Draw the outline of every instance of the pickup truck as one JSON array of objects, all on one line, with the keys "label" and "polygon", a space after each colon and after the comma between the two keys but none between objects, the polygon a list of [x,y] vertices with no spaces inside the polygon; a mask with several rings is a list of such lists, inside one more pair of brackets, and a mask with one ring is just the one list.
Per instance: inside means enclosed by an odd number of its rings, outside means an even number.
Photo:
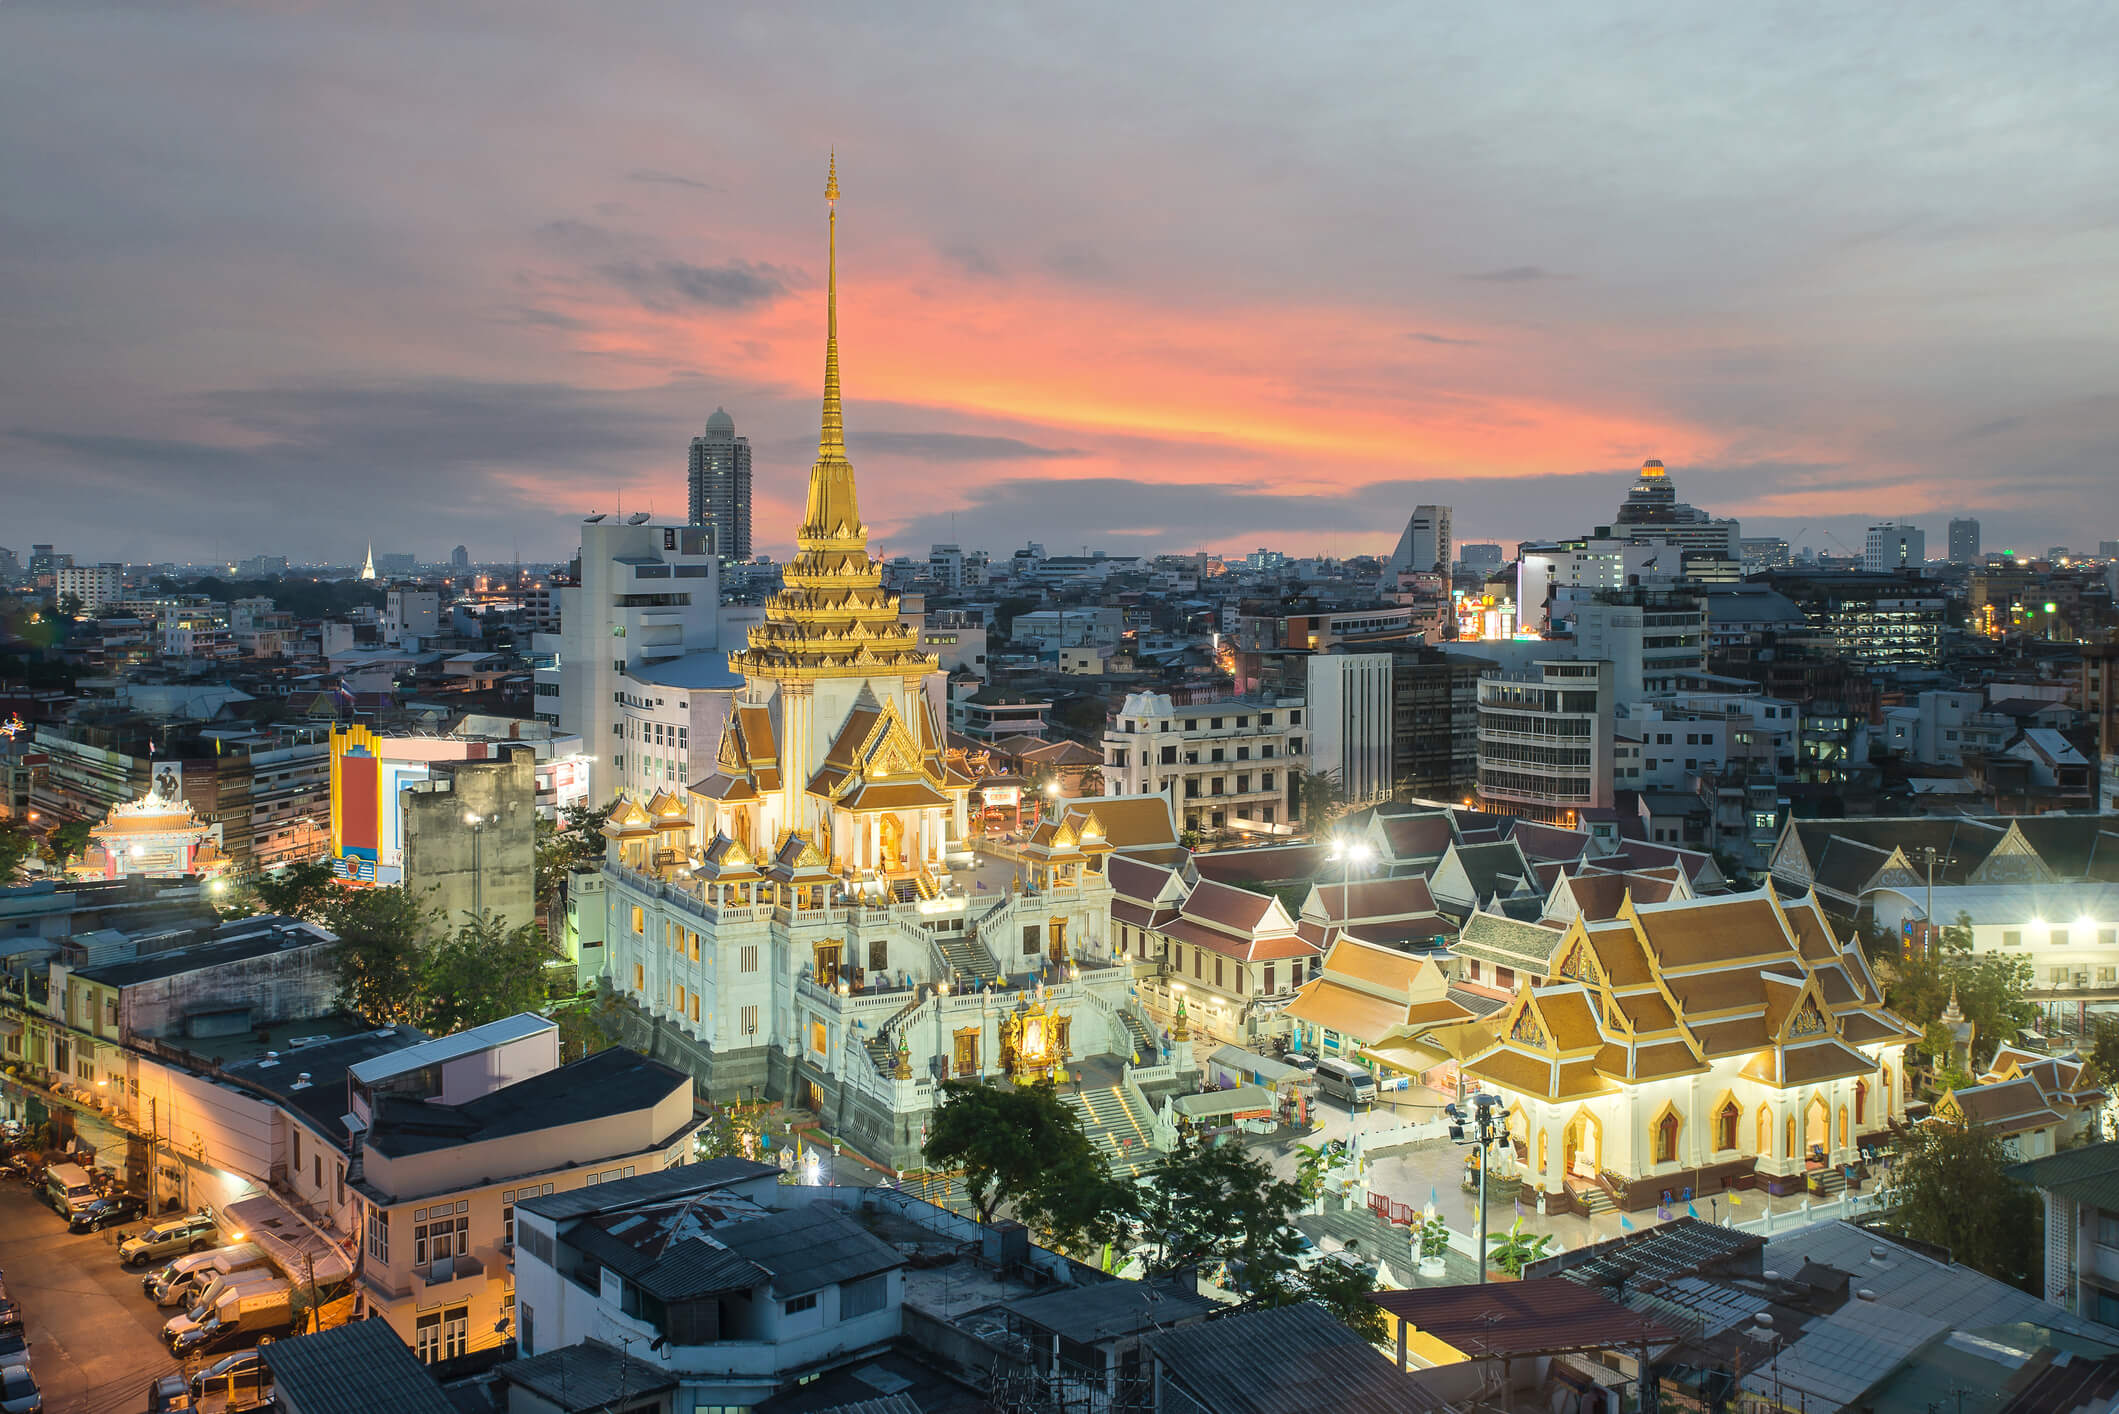
[{"label": "pickup truck", "polygon": [[286,1335],[292,1330],[292,1292],[284,1278],[234,1282],[196,1307],[166,1323],[164,1334],[172,1352],[180,1358],[213,1354],[259,1343],[260,1337]]}]

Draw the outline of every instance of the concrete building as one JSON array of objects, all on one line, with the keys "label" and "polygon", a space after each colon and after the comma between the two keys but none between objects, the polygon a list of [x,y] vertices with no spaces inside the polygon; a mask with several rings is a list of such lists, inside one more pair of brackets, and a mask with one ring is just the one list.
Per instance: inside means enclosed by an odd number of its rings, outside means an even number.
[{"label": "concrete building", "polygon": [[1420,505],[1415,508],[1385,566],[1385,578],[1394,580],[1397,574],[1437,571],[1447,574],[1452,567],[1451,507],[1437,505]]},{"label": "concrete building", "polygon": [[392,586],[385,593],[384,630],[386,642],[400,646],[409,638],[425,642],[441,634],[441,595],[437,590]]},{"label": "concrete building", "polygon": [[1640,544],[1663,544],[1691,550],[1713,550],[1732,561],[1740,561],[1741,527],[1735,519],[1715,519],[1706,512],[1676,499],[1675,485],[1661,460],[1646,460],[1610,526],[1598,528],[1595,535]]},{"label": "concrete building", "polygon": [[697,1127],[689,1077],[628,1050],[615,1047],[560,1066],[556,1025],[527,1014],[356,1064],[347,1071],[347,1117],[358,1124],[346,1186],[354,1196],[353,1229],[360,1247],[358,1289],[370,1315],[386,1320],[423,1363],[433,1363],[499,1344],[513,1334],[517,1204],[661,1171],[690,1161]]},{"label": "concrete building", "polygon": [[1604,591],[1575,609],[1576,653],[1581,659],[1611,662],[1613,691],[1619,701],[1680,690],[1688,678],[1706,673],[1707,631],[1706,609],[1698,599],[1687,595],[1638,590]]},{"label": "concrete building", "polygon": [[1925,561],[1924,532],[1912,524],[1888,522],[1869,526],[1866,533],[1863,561],[1864,571],[1873,574],[1891,573],[1904,569],[1918,570]]},{"label": "concrete building", "polygon": [[1918,693],[1910,703],[1883,709],[1882,737],[1885,747],[1905,759],[1924,765],[1964,765],[1968,754],[1998,753],[2017,735],[2017,724],[2010,716],[1990,710],[1986,695],[1976,691],[1934,690]]},{"label": "concrete building", "polygon": [[[1168,695],[1138,692],[1127,697],[1103,735],[1105,780],[1110,793],[1122,795],[1164,795],[1189,829],[1212,835],[1232,832],[1284,833],[1294,823],[1290,773],[1308,767],[1310,734],[1304,724],[1304,705],[1295,699],[1231,699],[1178,707]],[[1355,683],[1356,695],[1378,689],[1366,676]],[[1387,675],[1383,677],[1383,731],[1388,731]],[[1361,736],[1348,738],[1360,748]]]},{"label": "concrete building", "polygon": [[725,654],[708,652],[636,667],[624,674],[618,689],[618,739],[613,744],[619,789],[641,800],[661,791],[680,791],[704,773],[743,679],[730,669]]},{"label": "concrete building", "polygon": [[1364,806],[1389,798],[1394,788],[1394,654],[1387,652],[1355,653],[1335,651],[1307,656],[1305,702],[1309,719],[1309,771],[1328,774],[1337,781],[1349,806]]},{"label": "concrete building", "polygon": [[1981,556],[1981,523],[1975,518],[1953,518],[1948,524],[1948,559],[1951,564],[1970,565],[1979,563]]},{"label": "concrete building", "polygon": [[1475,789],[1477,774],[1477,683],[1490,665],[1480,659],[1425,646],[1395,648],[1391,655],[1391,788],[1400,797],[1452,801],[1468,798]]},{"label": "concrete building", "polygon": [[123,594],[123,571],[121,565],[108,563],[95,565],[67,565],[54,570],[54,593],[57,598],[71,597],[77,601],[81,613],[94,615],[107,605],[116,603]]},{"label": "concrete building", "polygon": [[1478,683],[1478,797],[1484,809],[1554,823],[1574,823],[1582,810],[1608,808],[1613,802],[1614,719],[1613,666],[1607,661],[1540,660],[1531,671],[1488,674]]},{"label": "concrete building", "polygon": [[408,891],[429,901],[441,914],[443,926],[453,929],[469,915],[492,914],[509,930],[535,921],[536,787],[535,755],[527,744],[502,746],[498,760],[435,761],[424,779],[414,780],[398,793],[403,843],[403,882]]},{"label": "concrete building", "polygon": [[734,420],[719,406],[705,424],[703,435],[691,439],[687,466],[688,520],[692,526],[713,527],[718,557],[724,560],[746,561],[752,556],[752,451],[747,438],[736,436]]},{"label": "concrete building", "polygon": [[919,646],[922,652],[935,656],[939,666],[945,673],[969,672],[981,678],[987,677],[988,630],[982,618],[975,614],[959,610],[942,610],[929,613],[919,627]]},{"label": "concrete building", "polygon": [[1463,569],[1484,573],[1499,569],[1506,560],[1501,546],[1495,543],[1475,542],[1462,544],[1457,547],[1458,563]]},{"label": "concrete building", "polygon": [[[2044,1300],[2107,1325],[2119,1326],[2119,1140],[2048,1155],[2011,1167],[2009,1176],[2037,1191],[2045,1207]],[[2040,1058],[2024,1053],[2025,1064],[2037,1066]]]},{"label": "concrete building", "polygon": [[658,667],[689,655],[722,650],[717,567],[712,527],[613,523],[600,516],[582,524],[579,582],[561,588],[561,625],[558,666],[538,673],[538,681],[557,680],[559,725],[581,736],[590,759],[589,797],[606,802],[621,788],[629,746],[620,707],[626,677],[635,669]]}]

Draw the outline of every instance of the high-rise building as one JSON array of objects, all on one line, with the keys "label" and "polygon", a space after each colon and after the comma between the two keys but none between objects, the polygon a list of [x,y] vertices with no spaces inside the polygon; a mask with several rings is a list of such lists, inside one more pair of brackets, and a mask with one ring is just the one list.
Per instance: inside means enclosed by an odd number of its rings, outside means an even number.
[{"label": "high-rise building", "polygon": [[1527,671],[1490,673],[1479,680],[1477,691],[1477,769],[1479,802],[1488,810],[1552,823],[1580,824],[1579,811],[1613,804],[1614,701],[1612,664],[1606,661],[1538,660]]},{"label": "high-rise building", "polygon": [[1919,569],[1925,560],[1924,532],[1909,523],[1886,522],[1869,526],[1866,535],[1863,569],[1869,573],[1887,573],[1904,568]]},{"label": "high-rise building", "polygon": [[122,596],[123,568],[114,562],[96,565],[63,565],[55,570],[55,594],[61,598],[71,596],[78,601],[78,612],[94,615],[106,604],[114,602]]},{"label": "high-rise building", "polygon": [[1387,578],[1402,573],[1419,573],[1439,570],[1446,574],[1451,566],[1451,507],[1419,504],[1415,508],[1397,545],[1386,564]]},{"label": "high-rise building", "polygon": [[1466,569],[1487,572],[1498,569],[1504,562],[1502,547],[1496,543],[1466,543],[1458,548],[1459,561]]},{"label": "high-rise building", "polygon": [[717,552],[722,560],[748,561],[752,555],[752,460],[749,439],[736,436],[733,418],[719,406],[706,422],[703,435],[691,439],[688,462],[689,522],[693,525],[710,525],[716,528]]},{"label": "high-rise building", "polygon": [[1981,553],[1981,526],[1977,518],[1957,518],[1950,520],[1948,528],[1948,559],[1951,564],[1973,564],[1979,561]]},{"label": "high-rise building", "polygon": [[1683,549],[1722,551],[1733,561],[1740,557],[1741,524],[1736,520],[1711,517],[1707,512],[1677,499],[1674,483],[1660,459],[1646,460],[1610,526],[1598,528],[1596,535],[1636,544],[1671,544]]},{"label": "high-rise building", "polygon": [[1705,674],[1707,663],[1707,613],[1702,601],[1690,594],[1636,589],[1598,592],[1592,600],[1576,606],[1576,644],[1581,658],[1606,660],[1613,665],[1612,683],[1616,701],[1632,701],[1643,695],[1674,692],[1683,688],[1685,677]]},{"label": "high-rise building", "polygon": [[470,562],[467,546],[460,544],[452,549],[450,561],[452,568],[459,570],[468,569]]},{"label": "high-rise building", "polygon": [[560,588],[559,660],[557,670],[539,670],[541,679],[557,674],[559,725],[581,736],[590,764],[589,799],[608,802],[626,778],[628,754],[635,749],[627,735],[626,696],[654,700],[663,695],[653,680],[678,659],[720,648],[718,572],[711,528],[668,525],[612,523],[599,516],[582,524],[578,583]]}]

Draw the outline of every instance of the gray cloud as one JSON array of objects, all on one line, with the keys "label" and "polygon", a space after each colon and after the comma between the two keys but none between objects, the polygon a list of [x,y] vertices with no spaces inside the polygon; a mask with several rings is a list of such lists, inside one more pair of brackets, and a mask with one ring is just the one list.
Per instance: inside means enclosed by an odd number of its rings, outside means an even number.
[{"label": "gray cloud", "polygon": [[1074,283],[1097,284],[1109,282],[1115,275],[1114,265],[1103,251],[1091,244],[1070,241],[1055,245],[1046,250],[1042,258],[1043,268],[1057,277]]},{"label": "gray cloud", "polygon": [[2019,414],[1990,420],[1968,428],[1958,434],[1953,441],[1966,442],[1984,440],[2025,427],[2027,419]]},{"label": "gray cloud", "polygon": [[956,242],[937,246],[937,253],[950,264],[963,273],[982,278],[999,278],[1003,272],[998,262],[983,248],[968,242]]},{"label": "gray cloud", "polygon": [[681,175],[653,169],[635,169],[626,174],[626,180],[637,183],[679,186],[704,192],[713,192],[720,189],[711,184]]},{"label": "gray cloud", "polygon": [[1013,437],[948,433],[912,433],[868,432],[852,436],[857,449],[888,455],[952,462],[1076,459],[1087,455],[1079,449],[1040,446]]},{"label": "gray cloud", "polygon": [[1518,265],[1465,274],[1458,278],[1469,281],[1497,283],[1525,283],[1565,277],[1554,274],[1541,267],[1532,265]]},{"label": "gray cloud", "polygon": [[597,272],[633,295],[642,305],[659,310],[688,305],[735,311],[765,304],[785,293],[788,287],[784,273],[773,266],[736,260],[715,267],[671,260],[648,263],[624,259],[600,265]]},{"label": "gray cloud", "polygon": [[1408,339],[1429,344],[1445,346],[1477,346],[1481,341],[1477,339],[1447,336],[1426,332],[1412,332],[1405,335]]}]

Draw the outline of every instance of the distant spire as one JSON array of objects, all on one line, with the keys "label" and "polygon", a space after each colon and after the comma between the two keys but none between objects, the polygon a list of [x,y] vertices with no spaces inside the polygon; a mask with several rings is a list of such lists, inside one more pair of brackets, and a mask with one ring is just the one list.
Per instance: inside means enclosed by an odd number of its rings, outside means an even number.
[{"label": "distant spire", "polygon": [[827,344],[820,449],[823,453],[844,452],[844,443],[836,312],[836,202],[840,194],[836,176],[835,150],[830,156],[826,192],[828,211]]},{"label": "distant spire", "polygon": [[371,541],[368,545],[363,569],[360,576],[361,580],[372,581],[377,577],[375,568]]}]

